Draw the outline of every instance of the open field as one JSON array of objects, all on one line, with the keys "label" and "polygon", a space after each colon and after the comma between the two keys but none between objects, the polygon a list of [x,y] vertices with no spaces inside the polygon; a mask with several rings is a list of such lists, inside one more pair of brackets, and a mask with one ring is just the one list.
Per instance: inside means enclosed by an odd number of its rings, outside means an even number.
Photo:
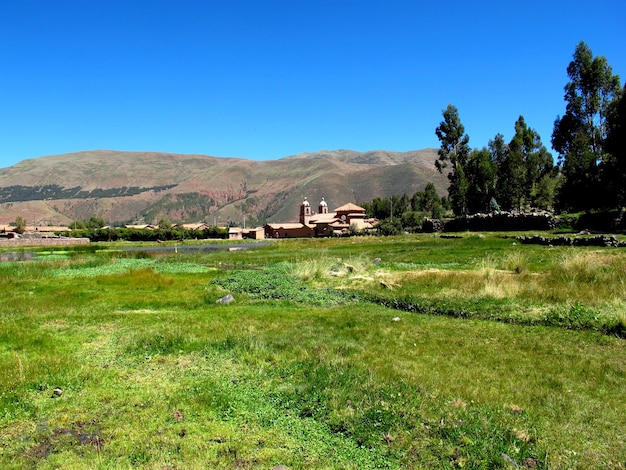
[{"label": "open field", "polygon": [[[371,237],[331,240],[288,240],[240,251],[157,253],[119,250],[126,245],[96,245],[45,251],[30,261],[0,263],[0,468],[129,468],[164,469],[225,468],[357,469],[376,468],[626,468],[626,251],[613,248],[574,248],[519,245],[509,236],[464,234],[460,239],[445,239],[428,235],[383,238]],[[222,305],[215,301],[231,292],[236,302]]]}]

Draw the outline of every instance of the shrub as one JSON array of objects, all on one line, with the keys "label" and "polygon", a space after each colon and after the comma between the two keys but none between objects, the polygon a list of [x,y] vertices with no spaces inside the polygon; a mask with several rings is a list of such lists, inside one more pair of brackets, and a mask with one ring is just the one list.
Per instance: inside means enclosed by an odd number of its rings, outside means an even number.
[{"label": "shrub", "polygon": [[261,270],[243,270],[234,272],[225,277],[214,279],[211,283],[231,292],[248,294],[252,298],[266,300],[285,300],[316,305],[334,305],[345,303],[348,297],[344,292],[332,289],[324,288],[317,289],[308,287],[304,282],[292,275],[290,266],[285,263],[280,263]]},{"label": "shrub", "polygon": [[23,234],[25,232],[26,226],[26,220],[20,216],[17,216],[14,223],[15,228],[14,231],[19,234]]},{"label": "shrub", "polygon": [[389,236],[392,235],[397,235],[401,233],[402,227],[400,222],[397,218],[393,220],[389,219],[386,219],[380,222],[378,226],[378,230],[381,235]]},{"label": "shrub", "polygon": [[557,326],[569,329],[581,330],[584,329],[596,329],[600,326],[598,314],[592,310],[587,308],[582,303],[575,303],[565,310],[561,309],[554,309],[547,313],[544,320],[545,324],[549,326]]}]

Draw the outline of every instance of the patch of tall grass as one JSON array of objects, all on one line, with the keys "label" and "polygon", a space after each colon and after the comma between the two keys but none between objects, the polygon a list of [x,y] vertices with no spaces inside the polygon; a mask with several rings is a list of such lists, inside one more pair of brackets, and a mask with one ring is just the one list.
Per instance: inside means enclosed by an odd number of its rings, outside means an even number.
[{"label": "patch of tall grass", "polygon": [[525,252],[518,248],[500,255],[487,254],[481,259],[476,261],[476,269],[464,270],[420,269],[401,272],[389,272],[389,284],[397,287],[391,290],[372,284],[362,296],[396,308],[419,312],[488,319],[495,319],[517,323],[553,325],[577,329],[598,329],[611,334],[623,335],[620,316],[626,309],[626,257],[614,252],[567,249],[553,254],[551,261],[540,266],[533,265]]},{"label": "patch of tall grass", "polygon": [[529,256],[524,250],[520,249],[516,249],[511,251],[510,251],[503,254],[501,260],[502,269],[519,274],[526,272],[529,268]]},{"label": "patch of tall grass", "polygon": [[325,281],[331,278],[352,278],[365,275],[372,270],[373,263],[364,256],[352,256],[346,259],[330,257],[326,254],[321,255],[307,258],[299,259],[290,264],[290,271],[292,275],[304,281]]},{"label": "patch of tall grass", "polygon": [[554,262],[547,272],[548,283],[561,290],[568,298],[596,304],[619,300],[626,301],[626,257],[617,254],[599,250],[587,251],[568,249]]}]

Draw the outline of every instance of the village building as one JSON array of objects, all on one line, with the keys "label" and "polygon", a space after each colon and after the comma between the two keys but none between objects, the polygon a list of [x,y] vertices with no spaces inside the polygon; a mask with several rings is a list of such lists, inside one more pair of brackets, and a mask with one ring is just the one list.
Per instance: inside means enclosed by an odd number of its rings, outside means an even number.
[{"label": "village building", "polygon": [[229,227],[228,232],[228,239],[233,240],[254,239],[259,240],[264,239],[264,229],[261,227],[249,229],[244,229],[237,227]]},{"label": "village building", "polygon": [[339,207],[334,212],[329,212],[327,203],[323,197],[319,204],[317,213],[313,212],[309,202],[306,197],[300,206],[299,222],[279,223],[269,223],[265,225],[265,238],[291,238],[324,237],[348,233],[351,226],[358,230],[373,230],[377,223],[377,219],[367,218],[365,209],[355,204],[349,203]]},{"label": "village building", "polygon": [[187,230],[200,231],[205,230],[210,228],[209,225],[203,222],[199,222],[201,223],[187,223],[177,224],[173,225],[173,228],[181,228]]},{"label": "village building", "polygon": [[158,225],[148,224],[128,224],[124,225],[124,228],[138,230],[156,230],[159,228]]},{"label": "village building", "polygon": [[241,228],[235,227],[229,227],[228,234],[228,239],[231,240],[242,240],[243,238],[243,231]]},{"label": "village building", "polygon": [[[59,233],[67,233],[71,232],[71,228],[66,226],[31,225],[33,226],[27,226],[23,229],[25,233],[39,234],[42,236],[55,236]],[[13,225],[0,225],[0,236],[7,236],[12,237],[14,236],[16,227]]]},{"label": "village building", "polygon": [[252,239],[261,240],[265,238],[265,232],[263,227],[258,227],[254,228],[248,229],[243,229],[243,237],[245,238]]}]

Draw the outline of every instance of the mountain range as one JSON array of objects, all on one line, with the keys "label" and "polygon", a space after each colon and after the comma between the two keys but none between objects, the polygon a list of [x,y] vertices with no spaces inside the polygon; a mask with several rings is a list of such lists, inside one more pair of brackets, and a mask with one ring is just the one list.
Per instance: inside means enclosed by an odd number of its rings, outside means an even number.
[{"label": "mountain range", "polygon": [[19,216],[25,218],[28,224],[60,225],[97,216],[110,223],[156,223],[163,217],[173,222],[242,223],[246,218],[250,223],[297,221],[300,204],[305,196],[315,208],[323,196],[331,209],[349,202],[362,203],[376,198],[406,193],[411,196],[432,180],[441,196],[446,194],[447,178],[435,169],[436,148],[408,152],[377,151],[361,152],[346,150],[324,151],[300,154],[269,161],[151,152],[132,152],[105,150],[87,151],[29,159],[0,170],[0,225],[12,222]]}]

